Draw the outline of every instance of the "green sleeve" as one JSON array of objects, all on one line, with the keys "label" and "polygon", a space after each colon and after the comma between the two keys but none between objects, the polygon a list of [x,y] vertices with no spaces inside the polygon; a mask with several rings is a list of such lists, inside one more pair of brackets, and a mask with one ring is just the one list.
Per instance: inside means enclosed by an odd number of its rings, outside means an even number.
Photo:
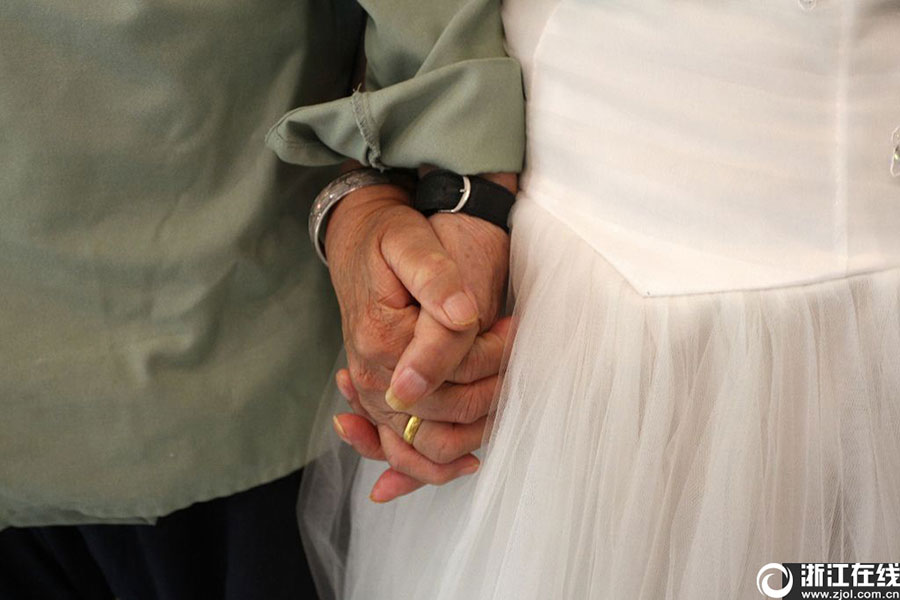
[{"label": "green sleeve", "polygon": [[524,152],[524,101],[519,64],[505,54],[499,0],[358,0],[367,13],[366,40],[367,73],[365,90],[331,102],[298,108],[285,114],[268,133],[267,143],[284,161],[305,165],[327,165],[351,158],[372,167],[416,167],[426,163],[463,173],[520,171]]}]

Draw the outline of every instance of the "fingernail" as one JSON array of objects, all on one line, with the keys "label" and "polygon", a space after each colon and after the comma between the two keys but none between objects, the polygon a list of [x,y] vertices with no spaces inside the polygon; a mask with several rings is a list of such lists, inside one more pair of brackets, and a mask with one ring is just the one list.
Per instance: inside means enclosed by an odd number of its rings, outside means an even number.
[{"label": "fingernail", "polygon": [[469,466],[466,467],[460,472],[464,475],[469,475],[473,474],[479,470],[480,466],[480,462],[476,461]]},{"label": "fingernail", "polygon": [[443,309],[450,320],[457,325],[468,325],[477,321],[478,317],[477,307],[470,297],[465,292],[457,292],[445,301],[443,305]]},{"label": "fingernail", "polygon": [[346,434],[337,417],[338,416],[333,416],[333,425],[336,432],[339,436],[344,442],[349,443],[348,438],[347,440]]},{"label": "fingernail", "polygon": [[411,367],[407,367],[402,371],[388,390],[385,395],[385,399],[388,405],[396,411],[403,411],[420,399],[426,392],[428,385],[425,379]]},{"label": "fingernail", "polygon": [[338,373],[335,379],[338,391],[348,402],[355,394],[355,389],[349,375],[345,370]]},{"label": "fingernail", "polygon": [[394,394],[392,388],[389,388],[385,395],[385,400],[388,405],[395,411],[399,412],[403,412],[406,407]]},{"label": "fingernail", "polygon": [[387,502],[387,500],[381,497],[377,493],[376,487],[375,489],[374,487],[371,493],[370,492],[369,499],[373,502],[378,504],[382,504]]}]

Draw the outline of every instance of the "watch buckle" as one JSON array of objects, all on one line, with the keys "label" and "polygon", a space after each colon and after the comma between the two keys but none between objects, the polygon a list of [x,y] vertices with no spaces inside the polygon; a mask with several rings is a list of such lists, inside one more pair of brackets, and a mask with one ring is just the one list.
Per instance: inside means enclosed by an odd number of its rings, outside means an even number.
[{"label": "watch buckle", "polygon": [[455,207],[451,209],[447,209],[436,211],[442,213],[458,213],[463,209],[469,200],[471,193],[472,185],[471,187],[471,182],[468,176],[461,176],[463,181],[463,188],[459,191],[461,195],[460,199]]}]

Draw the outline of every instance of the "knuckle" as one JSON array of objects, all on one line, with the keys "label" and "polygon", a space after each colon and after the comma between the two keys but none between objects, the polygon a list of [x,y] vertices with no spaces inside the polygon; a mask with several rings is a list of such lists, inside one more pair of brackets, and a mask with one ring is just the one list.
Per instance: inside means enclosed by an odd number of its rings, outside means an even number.
[{"label": "knuckle", "polygon": [[362,311],[362,315],[367,327],[371,334],[375,335],[383,333],[386,328],[385,324],[386,316],[381,302],[369,300],[366,304]]},{"label": "knuckle", "polygon": [[419,258],[417,267],[416,286],[420,289],[429,289],[437,282],[443,281],[452,276],[455,272],[455,265],[449,258],[438,252],[431,252]]},{"label": "knuckle", "polygon": [[439,470],[433,474],[433,481],[429,482],[433,485],[444,485],[452,480],[456,477],[448,470]]},{"label": "knuckle", "polygon": [[437,484],[436,474],[430,469],[416,469],[410,460],[399,453],[395,453],[394,455],[388,458],[388,462],[393,469],[420,481],[429,484]]},{"label": "knuckle", "polygon": [[393,413],[386,412],[380,405],[380,391],[376,396],[379,400],[375,401],[368,399],[365,403],[367,412],[374,423],[378,425],[381,424],[389,424]]},{"label": "knuckle", "polygon": [[415,315],[408,311],[387,310],[373,302],[366,309],[365,325],[357,328],[353,333],[352,338],[353,346],[359,356],[373,362],[377,362],[390,367],[396,364],[413,333]]},{"label": "knuckle", "polygon": [[387,456],[387,461],[391,468],[401,473],[409,475],[408,469],[406,464],[404,460],[395,453]]},{"label": "knuckle", "polygon": [[457,379],[467,382],[473,381],[481,370],[481,366],[485,363],[485,354],[484,350],[479,344],[475,344],[471,349],[469,353],[459,366],[457,373]]},{"label": "knuckle", "polygon": [[386,421],[394,432],[401,437],[410,418],[410,415],[403,413],[391,412],[386,415]]},{"label": "knuckle", "polygon": [[368,325],[366,326],[357,328],[352,334],[352,342],[356,353],[361,358],[367,360],[376,360],[381,354],[384,346],[383,333],[380,328],[374,325]]},{"label": "knuckle", "polygon": [[459,453],[457,445],[454,439],[448,435],[442,435],[435,439],[432,447],[433,461],[440,464],[446,464],[451,462],[457,458]]},{"label": "knuckle", "polygon": [[465,389],[460,397],[456,407],[456,422],[466,424],[470,424],[477,421],[486,414],[487,410],[486,405],[490,400],[482,386],[468,385]]},{"label": "knuckle", "polygon": [[366,364],[358,362],[350,366],[351,378],[358,392],[366,393],[367,392],[381,391],[382,388],[386,389],[377,373],[373,369],[369,368]]},{"label": "knuckle", "polygon": [[416,468],[408,458],[398,455],[394,455],[391,465],[394,469],[419,481],[433,485],[440,485],[445,482],[441,481],[441,474],[439,470],[426,467],[420,468]]},{"label": "knuckle", "polygon": [[440,274],[451,268],[453,263],[445,254],[435,251],[431,251],[421,257],[420,262],[420,268],[425,274],[436,275]]}]

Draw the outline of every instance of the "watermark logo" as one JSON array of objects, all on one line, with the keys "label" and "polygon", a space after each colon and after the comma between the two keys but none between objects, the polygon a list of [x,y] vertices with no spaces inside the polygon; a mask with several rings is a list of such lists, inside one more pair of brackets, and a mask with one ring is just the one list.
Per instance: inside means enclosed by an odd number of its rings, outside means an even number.
[{"label": "watermark logo", "polygon": [[[760,593],[768,598],[777,599],[784,598],[791,590],[793,586],[793,576],[790,570],[786,569],[781,563],[768,563],[759,570],[757,577],[757,587]],[[768,580],[777,573],[780,573],[787,578],[787,582],[782,589],[773,589]]]}]

